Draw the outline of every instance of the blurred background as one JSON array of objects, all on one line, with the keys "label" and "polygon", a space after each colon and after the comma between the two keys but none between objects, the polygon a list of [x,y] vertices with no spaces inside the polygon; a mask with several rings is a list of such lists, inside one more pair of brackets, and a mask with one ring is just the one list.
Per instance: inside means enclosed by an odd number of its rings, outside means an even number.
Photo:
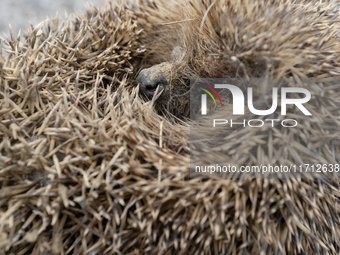
[{"label": "blurred background", "polygon": [[104,5],[105,0],[0,0],[0,37],[3,37],[3,31],[8,37],[9,33],[9,29],[8,22],[11,24],[15,37],[18,33],[20,28],[25,30],[29,25],[28,21],[29,19],[34,26],[38,24],[45,19],[48,15],[55,16],[57,11],[61,17],[65,17],[65,11],[69,14],[78,11],[85,11],[85,4],[88,3],[93,4],[100,7]]}]

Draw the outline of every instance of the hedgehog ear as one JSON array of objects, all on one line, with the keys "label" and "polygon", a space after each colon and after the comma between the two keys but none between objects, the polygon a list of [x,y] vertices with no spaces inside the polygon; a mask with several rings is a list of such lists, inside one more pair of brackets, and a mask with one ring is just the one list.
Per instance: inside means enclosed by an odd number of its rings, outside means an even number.
[{"label": "hedgehog ear", "polygon": [[185,59],[186,55],[186,53],[187,53],[185,48],[178,46],[177,46],[173,49],[172,54],[174,64],[178,65],[183,63]]}]

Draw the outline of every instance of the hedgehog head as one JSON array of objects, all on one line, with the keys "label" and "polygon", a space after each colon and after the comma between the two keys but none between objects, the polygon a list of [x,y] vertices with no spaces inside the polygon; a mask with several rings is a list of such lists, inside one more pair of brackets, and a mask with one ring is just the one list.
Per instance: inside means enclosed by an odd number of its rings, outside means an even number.
[{"label": "hedgehog head", "polygon": [[172,54],[172,60],[168,62],[164,62],[142,70],[139,74],[136,81],[140,86],[140,91],[144,94],[150,99],[157,93],[163,99],[168,97],[169,95],[172,83],[175,79],[175,75],[180,67],[184,63],[186,54],[186,50],[183,48],[178,46],[173,49]]}]

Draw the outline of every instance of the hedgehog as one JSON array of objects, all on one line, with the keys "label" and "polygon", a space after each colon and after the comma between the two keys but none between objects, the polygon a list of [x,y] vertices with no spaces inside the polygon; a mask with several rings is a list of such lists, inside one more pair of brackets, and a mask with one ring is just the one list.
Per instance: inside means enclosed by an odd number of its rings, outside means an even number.
[{"label": "hedgehog", "polygon": [[[329,60],[332,51],[336,52],[339,48],[338,39],[338,28],[333,27],[320,26],[320,22],[324,24],[333,24],[338,18],[338,12],[331,9],[326,9],[322,12],[317,11],[317,3],[308,1],[294,3],[253,1],[243,8],[241,3],[230,1],[203,2],[190,2],[182,19],[188,21],[181,23],[181,28],[174,28],[178,33],[180,45],[174,47],[170,60],[145,69],[140,72],[136,80],[140,86],[141,92],[151,98],[157,93],[157,109],[170,112],[178,117],[187,117],[189,113],[189,95],[190,79],[203,77],[226,78],[254,78],[266,80],[276,78],[283,78],[289,81],[295,80],[295,84],[302,84],[301,80],[308,78],[321,79],[327,77],[335,79],[340,75],[336,64],[329,64]],[[323,146],[313,146],[315,150],[311,150],[305,137],[305,129],[312,125],[304,118],[300,117],[300,121],[305,121],[298,132],[294,130],[294,142],[305,145],[294,150],[288,144],[285,158],[293,158],[296,164],[303,164],[313,157],[315,165],[319,162],[338,164],[339,145],[337,141],[339,133],[333,126],[321,127],[317,124],[312,128],[320,133],[325,132],[334,138],[331,143],[337,143],[329,157],[328,153],[319,153]],[[313,94],[313,104],[324,107],[335,116],[339,116],[340,112],[332,107],[337,103],[336,91],[330,90],[335,85],[331,82],[321,88],[317,86],[307,85]],[[248,156],[241,158],[245,147],[242,139],[235,143],[234,134],[222,133],[222,137],[217,138],[212,142],[225,148],[220,152],[224,153],[233,148],[237,147],[231,161],[237,165],[248,164],[252,161],[259,164],[258,159],[249,160]],[[283,133],[280,128],[273,130],[269,128],[259,131],[248,126],[242,133],[257,136],[268,142],[268,132]],[[256,105],[262,107],[265,103],[263,96],[263,90],[258,89],[255,95]],[[326,103],[324,95],[319,96],[320,90],[329,91],[327,98],[333,98]],[[221,119],[227,109],[216,114],[212,119]],[[316,119],[322,119],[322,113],[312,109]],[[292,119],[299,114],[295,111],[286,116]],[[208,126],[200,126],[204,133],[209,133]],[[337,57],[334,53],[331,63],[337,63]],[[245,150],[250,151],[258,146],[254,144]],[[284,143],[279,142],[273,146],[285,147]],[[323,123],[333,123],[330,119],[323,119]],[[261,163],[276,162],[268,158]],[[318,36],[313,37],[312,31],[318,31]],[[327,34],[327,38],[319,39],[323,34]],[[306,56],[306,52],[316,52]],[[324,51],[323,46],[331,51]],[[271,118],[279,119],[277,115]],[[194,133],[200,132],[195,128]],[[233,116],[230,112],[228,117]],[[333,5],[329,4],[327,8]],[[257,41],[258,37],[261,43]]]},{"label": "hedgehog", "polygon": [[[86,12],[64,20],[55,17],[25,31],[23,39],[12,34],[1,41],[7,53],[1,56],[0,109],[0,252],[14,254],[81,254],[85,253],[106,254],[339,254],[339,179],[320,176],[316,178],[190,178],[190,152],[204,145],[190,146],[189,96],[191,77],[242,78],[281,77],[297,81],[312,77],[326,80],[339,75],[338,52],[339,13],[337,3],[314,1],[225,0],[151,1],[134,0],[127,2],[111,2],[101,9],[91,6]],[[227,152],[228,159],[236,164],[253,164],[285,158],[291,161],[309,158],[316,161],[339,163],[339,127],[328,125],[339,120],[338,100],[340,86],[319,84],[310,87],[319,111],[312,112],[325,124],[321,125],[302,120],[301,125],[307,129],[302,134],[290,132],[276,136],[281,130],[246,131],[215,137],[221,152]],[[271,152],[262,148],[263,141],[272,141]],[[310,139],[314,133],[318,135],[318,140]],[[289,148],[284,139],[293,142]]]}]

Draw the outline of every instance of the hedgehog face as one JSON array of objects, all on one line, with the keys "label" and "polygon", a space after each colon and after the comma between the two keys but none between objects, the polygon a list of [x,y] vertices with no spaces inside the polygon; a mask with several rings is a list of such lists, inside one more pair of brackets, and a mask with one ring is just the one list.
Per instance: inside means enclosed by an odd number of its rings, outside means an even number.
[{"label": "hedgehog face", "polygon": [[170,82],[171,72],[173,68],[173,64],[166,62],[159,64],[146,69],[143,69],[138,76],[136,82],[140,85],[140,89],[142,93],[144,93],[150,100],[154,95],[156,93],[161,93],[165,91]]},{"label": "hedgehog face", "polygon": [[140,91],[144,94],[150,99],[156,94],[161,94],[160,96],[163,98],[167,97],[169,93],[169,85],[171,85],[174,75],[179,67],[184,61],[186,53],[185,49],[180,47],[174,47],[172,54],[172,62],[164,62],[146,69],[143,69],[138,76],[136,81],[140,86]]}]

